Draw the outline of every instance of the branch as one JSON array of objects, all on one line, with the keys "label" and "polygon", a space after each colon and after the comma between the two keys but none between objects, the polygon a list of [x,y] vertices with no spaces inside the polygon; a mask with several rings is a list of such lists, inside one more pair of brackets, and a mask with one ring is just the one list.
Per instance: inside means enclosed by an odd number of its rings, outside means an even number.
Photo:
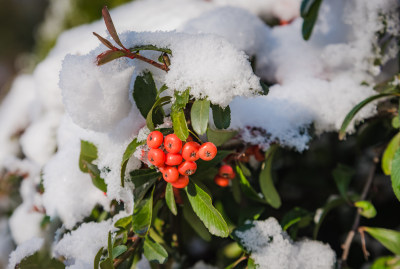
[{"label": "branch", "polygon": [[[361,216],[359,211],[358,209],[353,223],[352,227],[353,228],[349,231],[345,240],[341,247],[342,247],[343,251],[341,259],[339,261],[339,268],[342,268],[343,264],[346,264],[351,245],[354,238],[354,236],[359,226]],[[361,195],[360,200],[365,200],[367,196],[374,178],[375,173],[377,164],[379,163],[379,158],[378,158],[381,154],[383,148],[379,148],[381,149],[376,149],[375,155],[373,158],[372,166],[371,167]],[[364,252],[364,256],[367,256],[365,252]],[[363,245],[363,249],[364,251],[364,246]]]},{"label": "branch", "polygon": [[131,255],[135,250],[139,244],[141,240],[141,238],[137,236],[134,236],[132,239],[133,243],[123,255],[118,258],[114,259],[114,268],[118,268],[116,267],[120,265],[120,264],[131,256]]}]

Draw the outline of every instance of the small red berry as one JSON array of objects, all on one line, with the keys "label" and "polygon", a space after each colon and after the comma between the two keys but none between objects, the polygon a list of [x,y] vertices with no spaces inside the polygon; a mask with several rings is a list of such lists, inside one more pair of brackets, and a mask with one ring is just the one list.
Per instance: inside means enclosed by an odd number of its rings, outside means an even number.
[{"label": "small red berry", "polygon": [[200,146],[201,145],[196,142],[186,142],[182,149],[182,157],[187,161],[195,161],[199,159],[199,157],[198,153]]},{"label": "small red berry", "polygon": [[205,142],[207,143],[202,144],[198,152],[199,157],[203,160],[208,161],[212,160],[216,155],[217,153],[217,148],[214,144],[210,142]]},{"label": "small red berry", "polygon": [[216,177],[215,175],[214,181],[218,186],[223,187],[227,187],[229,184],[229,179],[225,178],[221,176],[217,175]]},{"label": "small red berry", "polygon": [[165,181],[170,183],[175,182],[178,180],[179,176],[180,176],[178,171],[176,167],[171,166],[167,166],[162,169],[163,171],[163,177]]},{"label": "small red berry", "polygon": [[148,160],[154,165],[158,167],[163,166],[165,162],[165,153],[160,149],[150,149],[149,153],[148,154]]},{"label": "small red berry", "polygon": [[183,175],[179,176],[178,180],[170,184],[175,188],[178,188],[179,189],[183,188],[187,186],[189,182],[189,177],[187,176],[181,176]]},{"label": "small red berry", "polygon": [[181,162],[182,164],[182,155],[178,153],[167,153],[166,155],[166,159],[165,164],[170,166],[179,165]]},{"label": "small red berry", "polygon": [[150,133],[147,138],[147,145],[151,148],[155,149],[160,147],[162,145],[163,141],[163,134],[159,131],[154,131]]},{"label": "small red berry", "polygon": [[185,161],[178,166],[178,170],[181,175],[189,176],[195,173],[195,172],[197,168],[197,164],[195,162],[189,161]]},{"label": "small red berry", "polygon": [[170,153],[179,153],[182,147],[182,141],[174,134],[170,134],[166,136],[164,140],[164,146],[166,151]]},{"label": "small red berry", "polygon": [[229,165],[222,165],[219,169],[219,176],[229,179],[231,179],[235,178],[235,174],[232,167]]}]

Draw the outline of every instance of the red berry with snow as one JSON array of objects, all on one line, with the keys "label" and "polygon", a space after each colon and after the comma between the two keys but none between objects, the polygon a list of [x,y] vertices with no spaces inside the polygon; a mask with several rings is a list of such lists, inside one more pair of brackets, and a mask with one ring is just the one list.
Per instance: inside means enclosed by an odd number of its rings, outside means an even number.
[{"label": "red berry with snow", "polygon": [[151,148],[155,149],[160,147],[162,145],[163,141],[163,134],[159,131],[154,131],[150,133],[147,138],[147,145]]},{"label": "red berry with snow", "polygon": [[201,145],[195,142],[186,142],[182,149],[182,157],[187,161],[195,161],[199,159],[198,151],[199,151],[200,146]]},{"label": "red berry with snow", "polygon": [[195,173],[195,172],[197,168],[197,164],[195,162],[189,161],[185,161],[179,165],[178,170],[181,175],[189,176]]},{"label": "red berry with snow", "polygon": [[179,152],[182,148],[182,141],[174,134],[168,134],[164,139],[164,146],[166,151],[170,153],[179,153]]},{"label": "red berry with snow", "polygon": [[172,166],[167,166],[162,169],[163,171],[163,177],[166,182],[172,183],[177,181],[179,177],[180,176],[177,168]]},{"label": "red berry with snow", "polygon": [[160,167],[164,165],[165,161],[165,153],[160,149],[150,149],[150,150],[148,154],[148,160],[154,165],[158,167]]},{"label": "red berry with snow", "polygon": [[167,153],[166,155],[166,159],[165,164],[171,166],[179,165],[181,163],[183,159],[181,154],[177,153]]},{"label": "red berry with snow", "polygon": [[205,142],[207,143],[202,144],[198,152],[199,157],[203,160],[208,161],[212,160],[216,155],[217,153],[217,148],[214,144],[210,142]]}]

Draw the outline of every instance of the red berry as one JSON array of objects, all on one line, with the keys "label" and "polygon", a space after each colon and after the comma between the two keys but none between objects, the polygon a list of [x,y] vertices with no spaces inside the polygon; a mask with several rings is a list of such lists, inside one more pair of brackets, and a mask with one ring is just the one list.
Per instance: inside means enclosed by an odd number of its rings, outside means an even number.
[{"label": "red berry", "polygon": [[180,176],[178,171],[176,167],[171,166],[167,166],[162,169],[163,171],[163,177],[165,181],[170,183],[175,182],[178,180],[179,176]]},{"label": "red berry", "polygon": [[163,134],[159,131],[154,131],[150,133],[147,138],[147,145],[151,148],[155,149],[160,147],[162,145],[163,139]]},{"label": "red berry", "polygon": [[178,180],[170,184],[175,188],[179,188],[177,189],[183,188],[187,186],[189,182],[189,177],[187,176],[181,176],[183,175],[179,176]]},{"label": "red berry", "polygon": [[177,153],[181,150],[182,146],[182,141],[174,134],[170,134],[166,136],[164,140],[164,146],[166,151],[170,153]]},{"label": "red berry", "polygon": [[217,175],[216,177],[215,175],[214,181],[218,186],[223,187],[227,187],[229,184],[229,179],[225,178],[221,176]]},{"label": "red berry", "polygon": [[165,162],[165,153],[160,149],[150,149],[149,153],[148,154],[148,160],[154,165],[158,167],[163,166]]},{"label": "red berry", "polygon": [[182,149],[182,157],[187,161],[195,161],[199,159],[198,153],[200,146],[201,145],[195,142],[186,142]]},{"label": "red berry", "polygon": [[197,164],[195,162],[189,161],[185,161],[179,165],[178,170],[181,175],[189,176],[195,173],[195,172],[197,168]]},{"label": "red berry", "polygon": [[231,179],[235,178],[235,174],[232,167],[229,165],[222,165],[219,169],[219,176],[229,179]]},{"label": "red berry", "polygon": [[216,155],[217,154],[217,150],[216,146],[212,143],[211,142],[207,142],[203,144],[202,144],[198,152],[199,157],[203,160],[208,161],[212,160]]},{"label": "red berry", "polygon": [[170,166],[179,165],[181,162],[182,164],[182,155],[178,153],[167,153],[166,155],[166,159],[165,164]]}]

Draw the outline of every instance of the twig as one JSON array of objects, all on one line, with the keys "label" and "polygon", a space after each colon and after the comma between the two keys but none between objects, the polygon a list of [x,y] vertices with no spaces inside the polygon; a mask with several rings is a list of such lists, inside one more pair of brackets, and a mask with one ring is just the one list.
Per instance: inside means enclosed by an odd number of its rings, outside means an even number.
[{"label": "twig", "polygon": [[114,268],[115,268],[121,264],[124,261],[129,258],[139,244],[141,240],[141,238],[137,236],[134,236],[132,239],[133,243],[123,255],[119,258],[114,259]]},{"label": "twig", "polygon": [[[343,250],[342,256],[339,262],[339,268],[342,268],[342,265],[346,263],[352,242],[354,238],[355,233],[357,230],[359,226],[361,216],[359,211],[358,209],[353,223],[352,228],[348,233],[344,243],[341,246]],[[375,173],[377,164],[379,163],[379,159],[378,156],[380,156],[382,150],[380,149],[376,151],[375,156],[374,156],[372,165],[370,170],[361,195],[360,200],[365,200],[368,193],[370,189]],[[364,252],[364,256],[366,256],[365,253],[367,252]]]}]

